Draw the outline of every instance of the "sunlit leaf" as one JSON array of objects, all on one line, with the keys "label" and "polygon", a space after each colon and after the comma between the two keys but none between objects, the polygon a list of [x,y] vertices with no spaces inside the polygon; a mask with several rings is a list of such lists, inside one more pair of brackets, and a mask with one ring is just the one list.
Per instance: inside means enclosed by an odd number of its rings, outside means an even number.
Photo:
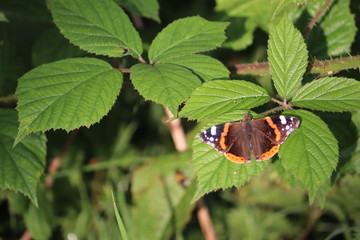
[{"label": "sunlit leaf", "polygon": [[300,33],[287,18],[283,18],[281,22],[270,31],[270,37],[268,43],[268,58],[273,81],[274,81],[274,85],[279,94],[283,98],[291,98],[297,89],[300,87],[303,74],[304,74],[307,66],[308,53],[303,39]]},{"label": "sunlit leaf", "polygon": [[360,109],[360,82],[353,79],[340,78],[336,77],[325,77],[311,82],[305,85],[297,91],[293,99],[292,103],[297,106],[309,108],[322,111],[346,111]]},{"label": "sunlit leaf", "polygon": [[200,79],[194,75],[191,71],[183,67],[172,64],[156,64],[153,66],[145,64],[136,64],[131,69],[131,80],[134,86],[145,99],[149,99],[166,106],[170,109],[173,114],[176,114],[178,106],[189,97],[192,91],[201,84]]},{"label": "sunlit leaf", "polygon": [[191,95],[185,106],[180,113],[180,115],[191,119],[210,119],[228,112],[236,110],[243,110],[252,108],[263,104],[269,101],[270,98],[267,93],[266,90],[261,87],[249,82],[240,80],[218,80],[205,83],[195,90]]},{"label": "sunlit leaf", "polygon": [[296,116],[301,120],[300,127],[289,136],[288,140],[284,142],[279,152],[279,156],[285,169],[291,173],[295,178],[303,184],[304,188],[308,191],[311,196],[315,196],[321,187],[330,177],[337,165],[339,153],[337,141],[327,126],[319,117],[312,113],[304,110],[298,110],[294,111],[289,111],[284,113],[297,115]]},{"label": "sunlit leaf", "polygon": [[119,57],[128,52],[137,57],[142,53],[142,44],[139,35],[133,26],[128,17],[125,13],[116,3],[111,0],[51,0],[47,1],[55,23],[61,31],[72,43],[89,52],[97,54],[115,57]]},{"label": "sunlit leaf", "polygon": [[228,23],[220,22],[211,22],[197,16],[193,17],[189,17],[177,20],[170,24],[159,33],[153,41],[149,49],[149,58],[151,62],[159,62],[166,59],[212,50],[220,46],[225,39],[224,31]]},{"label": "sunlit leaf", "polygon": [[76,59],[68,59],[40,66],[30,71],[20,78],[16,94],[19,100],[17,107],[20,123],[19,132],[16,138],[16,144],[31,132],[44,131],[51,129],[64,129],[68,131],[83,126],[89,126],[99,121],[104,115],[108,113],[114,103],[122,85],[122,75],[107,63],[101,60],[88,58],[80,58]]},{"label": "sunlit leaf", "polygon": [[193,54],[195,55],[190,55],[179,57],[168,59],[163,61],[163,63],[170,63],[185,67],[193,72],[203,80],[205,81],[228,78],[230,73],[228,69],[218,60],[208,56],[199,54]]}]

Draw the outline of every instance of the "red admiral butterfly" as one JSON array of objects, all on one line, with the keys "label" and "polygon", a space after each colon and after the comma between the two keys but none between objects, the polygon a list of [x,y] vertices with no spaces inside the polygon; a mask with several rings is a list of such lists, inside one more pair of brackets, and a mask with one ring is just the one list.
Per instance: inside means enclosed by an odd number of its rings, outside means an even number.
[{"label": "red admiral butterfly", "polygon": [[268,116],[263,118],[252,120],[249,115],[245,115],[242,122],[227,123],[214,126],[202,132],[200,135],[201,140],[205,143],[210,145],[220,152],[224,154],[227,159],[236,163],[247,163],[251,161],[252,154],[257,161],[261,161],[269,159],[275,155],[279,150],[280,145],[284,142],[291,132],[297,129],[301,121],[294,117],[281,115],[275,116]]}]

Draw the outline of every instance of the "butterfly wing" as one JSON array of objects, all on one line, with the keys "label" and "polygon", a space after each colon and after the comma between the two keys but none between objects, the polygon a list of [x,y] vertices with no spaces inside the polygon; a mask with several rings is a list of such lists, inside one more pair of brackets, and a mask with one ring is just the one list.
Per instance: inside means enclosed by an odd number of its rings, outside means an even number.
[{"label": "butterfly wing", "polygon": [[238,163],[244,163],[250,161],[250,157],[251,151],[249,147],[249,142],[248,138],[243,138],[246,134],[242,122],[237,122],[235,123],[227,123],[214,126],[202,132],[200,135],[201,140],[205,143],[210,145],[215,148],[218,152],[224,153],[225,157],[231,161]]},{"label": "butterfly wing", "polygon": [[[226,146],[229,146],[227,150],[224,154],[227,159],[236,163],[246,163],[250,161],[251,161],[251,154],[250,141],[251,139],[246,132],[243,123],[239,122],[241,123],[227,123],[228,125],[228,130],[226,135],[226,139],[224,135],[224,137]],[[225,126],[226,128],[226,123]]]},{"label": "butterfly wing", "polygon": [[296,117],[279,115],[277,116],[272,116],[259,119],[253,120],[253,124],[254,128],[252,139],[253,139],[252,143],[253,149],[254,154],[257,160],[265,160],[270,158],[275,155],[278,151],[280,146],[286,139],[290,134],[290,133],[298,128],[300,122]]}]

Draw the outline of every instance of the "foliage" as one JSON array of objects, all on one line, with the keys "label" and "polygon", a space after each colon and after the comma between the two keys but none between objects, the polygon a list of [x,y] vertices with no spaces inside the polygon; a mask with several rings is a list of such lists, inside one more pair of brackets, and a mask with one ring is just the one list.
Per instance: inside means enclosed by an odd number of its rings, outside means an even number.
[{"label": "foliage", "polygon": [[[360,182],[359,140],[360,128],[360,89],[358,32],[353,12],[359,17],[360,6],[350,1],[308,1],[282,0],[272,1],[216,0],[213,6],[205,1],[178,4],[164,1],[114,0],[33,0],[25,3],[20,0],[5,0],[0,12],[0,208],[4,216],[0,218],[0,238],[17,239],[30,233],[34,239],[200,239],[202,234],[193,211],[201,211],[205,204],[209,207],[215,230],[220,239],[256,239],[331,238],[338,236],[348,240],[359,232],[360,215],[358,209],[357,187]],[[299,129],[290,134],[273,160],[238,164],[229,161],[221,154],[198,138],[200,132],[216,124],[241,120],[248,112],[255,118],[270,114],[294,115],[301,121]],[[192,145],[192,151],[179,148],[178,143]],[[182,126],[188,138],[182,140]],[[191,120],[202,121],[197,126]],[[201,227],[204,220],[198,215]],[[180,117],[182,122],[172,121]]]}]

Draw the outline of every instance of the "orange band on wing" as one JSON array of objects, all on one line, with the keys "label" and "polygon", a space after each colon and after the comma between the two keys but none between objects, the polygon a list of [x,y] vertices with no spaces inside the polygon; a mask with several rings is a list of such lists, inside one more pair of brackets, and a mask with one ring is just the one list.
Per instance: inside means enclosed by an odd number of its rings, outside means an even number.
[{"label": "orange band on wing", "polygon": [[222,131],[219,143],[220,147],[224,150],[226,150],[227,147],[225,143],[225,137],[227,136],[229,129],[229,127],[230,123],[225,123],[224,126],[223,133]]},{"label": "orange band on wing", "polygon": [[250,161],[245,159],[247,158],[243,157],[240,157],[235,155],[231,153],[225,153],[225,157],[229,160],[236,163],[246,163]]},{"label": "orange band on wing", "polygon": [[274,123],[270,117],[265,117],[266,120],[271,128],[273,128],[276,136],[276,138],[275,138],[277,142],[280,140],[281,136],[281,134],[279,130],[278,129],[277,125],[275,124]]},{"label": "orange band on wing", "polygon": [[279,146],[281,145],[276,145],[274,146],[270,149],[270,150],[266,152],[261,155],[259,160],[266,160],[272,157],[279,151]]}]

